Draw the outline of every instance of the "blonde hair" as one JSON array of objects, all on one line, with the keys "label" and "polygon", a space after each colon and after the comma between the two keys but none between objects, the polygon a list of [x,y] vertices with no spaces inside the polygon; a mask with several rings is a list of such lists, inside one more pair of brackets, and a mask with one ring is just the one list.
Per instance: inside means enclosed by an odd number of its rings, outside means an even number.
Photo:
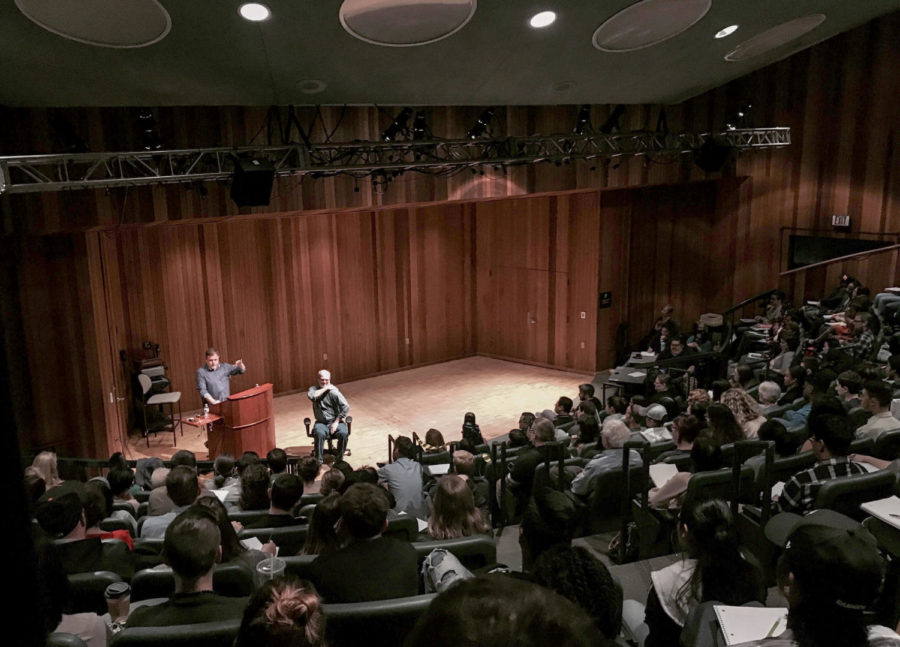
[{"label": "blonde hair", "polygon": [[59,478],[57,466],[57,457],[54,452],[44,451],[38,454],[34,459],[32,465],[44,481],[47,490],[60,485],[63,481]]},{"label": "blonde hair", "polygon": [[760,406],[747,392],[742,389],[733,389],[725,390],[721,397],[721,403],[728,407],[732,412],[739,425],[743,425],[747,422],[756,419],[762,415]]},{"label": "blonde hair", "polygon": [[696,402],[709,402],[710,400],[709,392],[705,389],[693,389],[689,392],[687,400],[688,404],[692,404]]},{"label": "blonde hair", "polygon": [[434,539],[447,539],[463,537],[488,531],[489,527],[480,510],[475,507],[473,494],[465,480],[455,474],[448,474],[440,478],[434,493],[432,513],[428,520],[428,532]]}]

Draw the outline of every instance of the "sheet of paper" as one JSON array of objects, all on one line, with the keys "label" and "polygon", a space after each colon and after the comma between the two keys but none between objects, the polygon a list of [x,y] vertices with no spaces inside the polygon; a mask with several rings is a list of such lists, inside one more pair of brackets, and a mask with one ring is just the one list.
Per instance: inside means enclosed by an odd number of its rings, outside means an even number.
[{"label": "sheet of paper", "polygon": [[771,491],[772,499],[776,499],[781,496],[786,482],[778,481],[772,485]]},{"label": "sheet of paper", "polygon": [[446,474],[449,472],[450,464],[448,463],[444,463],[440,464],[436,464],[430,465],[425,466],[426,470],[433,476]]},{"label": "sheet of paper", "polygon": [[892,496],[886,498],[861,504],[861,509],[867,513],[891,525],[896,528],[900,529],[900,499],[896,496]]},{"label": "sheet of paper", "polygon": [[229,491],[224,489],[217,489],[212,491],[217,498],[224,504],[225,500],[229,493]]},{"label": "sheet of paper", "polygon": [[714,605],[714,609],[727,645],[733,645],[778,636],[787,629],[787,608],[779,608]]},{"label": "sheet of paper", "polygon": [[241,539],[240,543],[248,549],[261,550],[263,544],[258,537],[247,537]]},{"label": "sheet of paper", "polygon": [[661,487],[678,472],[677,466],[673,464],[663,463],[656,463],[649,466],[649,471],[651,479],[656,487]]},{"label": "sheet of paper", "polygon": [[628,373],[628,376],[631,377],[637,378],[644,377],[646,376],[646,372],[642,371],[636,371]]}]

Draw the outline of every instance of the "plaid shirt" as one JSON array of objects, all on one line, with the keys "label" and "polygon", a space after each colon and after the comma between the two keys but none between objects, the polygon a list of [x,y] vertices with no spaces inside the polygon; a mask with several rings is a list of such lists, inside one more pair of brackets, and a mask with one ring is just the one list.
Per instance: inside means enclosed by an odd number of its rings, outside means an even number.
[{"label": "plaid shirt", "polygon": [[854,356],[860,359],[866,359],[871,355],[874,348],[875,336],[873,332],[867,328],[859,336],[855,341],[857,347],[852,350]]},{"label": "plaid shirt", "polygon": [[823,482],[835,478],[866,473],[865,468],[858,464],[850,462],[847,457],[838,457],[821,461],[812,467],[796,474],[786,481],[783,491],[776,504],[776,512],[791,512],[802,514],[811,510],[817,494]]}]

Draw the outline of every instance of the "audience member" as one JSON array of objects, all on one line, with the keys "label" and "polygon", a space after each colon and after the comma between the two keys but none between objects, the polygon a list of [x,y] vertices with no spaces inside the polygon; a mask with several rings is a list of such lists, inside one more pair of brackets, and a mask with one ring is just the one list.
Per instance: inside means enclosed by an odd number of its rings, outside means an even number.
[{"label": "audience member", "polygon": [[462,440],[475,447],[485,443],[480,429],[476,422],[476,417],[474,412],[466,412],[464,416],[464,421],[462,429]]},{"label": "audience member", "polygon": [[460,582],[438,595],[418,621],[405,643],[406,647],[431,647],[435,645],[462,645],[484,647],[544,647],[551,643],[560,647],[595,647],[604,641],[594,622],[586,612],[562,596],[536,584],[503,575],[488,575]]},{"label": "audience member", "polygon": [[689,472],[678,472],[661,486],[650,489],[648,496],[648,502],[652,507],[664,509],[680,509],[690,481],[694,473],[717,470],[723,468],[722,454],[719,442],[714,434],[706,431],[697,436],[691,450],[691,466]]},{"label": "audience member", "polygon": [[238,505],[241,510],[263,510],[269,507],[270,503],[268,494],[270,481],[266,468],[259,462],[247,466],[242,472],[240,477],[241,491]]},{"label": "audience member", "polygon": [[794,403],[798,399],[803,397],[804,388],[807,375],[806,368],[801,365],[794,365],[789,368],[784,377],[784,392],[778,401],[777,405],[782,406]]},{"label": "audience member", "polygon": [[247,568],[250,572],[255,574],[257,564],[276,552],[276,546],[271,540],[262,546],[261,550],[247,548],[238,538],[237,532],[243,528],[241,522],[229,520],[227,508],[215,497],[202,497],[197,500],[194,507],[202,508],[210,512],[215,519],[220,535],[221,555],[219,561],[223,564],[238,564]]},{"label": "audience member", "polygon": [[475,458],[472,453],[464,450],[456,450],[451,457],[451,471],[464,480],[472,492],[475,506],[482,511],[484,519],[490,519],[490,505],[489,501],[490,485],[487,479],[476,474]]},{"label": "audience member", "polygon": [[107,479],[113,498],[113,503],[126,503],[132,506],[133,514],[136,514],[139,507],[139,503],[134,497],[131,489],[134,484],[134,473],[129,469],[114,468],[108,472]]},{"label": "audience member", "polygon": [[320,493],[321,485],[321,480],[319,480],[319,474],[321,469],[321,465],[315,456],[307,456],[300,459],[297,465],[298,474],[302,480],[303,494],[316,494]]},{"label": "audience member", "polygon": [[606,411],[606,415],[603,420],[604,422],[610,418],[615,419],[624,420],[629,403],[623,396],[615,395],[607,398],[605,410]]},{"label": "audience member", "polygon": [[657,456],[654,462],[663,462],[668,458],[690,453],[696,438],[702,429],[701,423],[694,415],[683,414],[676,417],[673,421],[671,431],[673,441],[677,446],[673,449],[662,453]]},{"label": "audience member", "polygon": [[432,428],[426,431],[423,448],[423,451],[428,454],[445,452],[447,449],[443,436],[439,430]]},{"label": "audience member", "polygon": [[767,420],[762,413],[758,402],[743,389],[729,389],[722,394],[721,403],[730,409],[742,431],[744,439],[753,439],[757,437],[758,428]]},{"label": "audience member", "polygon": [[274,482],[274,478],[278,475],[286,472],[288,460],[287,459],[287,454],[284,449],[278,448],[277,447],[267,451],[266,460],[271,478]]},{"label": "audience member", "polygon": [[[213,591],[213,573],[216,562],[220,561],[222,553],[221,538],[216,518],[211,511],[198,505],[178,514],[165,531],[163,554],[166,562],[172,569],[175,582],[175,592],[165,603],[138,607],[130,613],[127,623],[128,627],[166,626],[201,623],[241,617],[246,603],[246,598],[226,597]],[[181,469],[190,469],[185,467],[175,467],[173,473]]]},{"label": "audience member", "polygon": [[598,398],[595,397],[595,388],[593,384],[589,383],[584,383],[579,385],[578,390],[578,402],[576,406],[576,410],[580,410],[582,405],[587,402],[591,402],[594,406],[596,411],[598,411],[604,407]]},{"label": "audience member", "polygon": [[758,393],[760,408],[762,415],[767,415],[778,406],[778,401],[781,396],[781,388],[775,381],[763,381],[758,388]]},{"label": "audience member", "polygon": [[116,518],[130,525],[130,530],[120,529],[109,531],[105,531],[100,528],[100,523],[111,515],[113,498],[111,491],[103,481],[93,479],[84,485],[83,496],[83,503],[86,529],[85,537],[98,537],[102,539],[117,539],[125,543],[131,551],[134,547],[133,536],[136,532],[137,525],[133,516],[128,511],[117,511]]},{"label": "audience member", "polygon": [[292,516],[292,511],[304,493],[303,484],[299,477],[286,473],[277,474],[268,492],[270,500],[268,513],[263,517],[245,526],[247,528],[271,528],[298,525],[305,522]]},{"label": "audience member", "polygon": [[337,550],[319,555],[312,565],[313,579],[323,599],[330,603],[378,600],[417,595],[418,591],[418,572],[416,552],[410,544],[382,534],[387,527],[387,515],[390,505],[387,493],[376,485],[362,483],[351,486],[343,496],[340,503],[341,517],[338,523],[350,542]]},{"label": "audience member", "polygon": [[885,431],[900,429],[900,421],[893,417],[890,410],[892,399],[892,393],[890,387],[884,382],[877,380],[871,380],[866,382],[862,390],[860,400],[861,406],[872,414],[868,421],[856,431],[856,438],[865,438],[869,437],[876,439]]},{"label": "audience member", "polygon": [[766,536],[785,550],[778,561],[775,578],[788,603],[787,630],[778,636],[741,644],[741,647],[820,647],[827,645],[846,647],[898,647],[900,638],[892,629],[876,625],[867,626],[865,610],[873,605],[878,596],[884,576],[885,566],[874,539],[869,532],[851,519],[830,510],[817,510],[806,516],[778,515],[767,524]]},{"label": "audience member", "polygon": [[713,435],[718,445],[733,443],[744,439],[744,433],[731,410],[725,405],[719,402],[715,402],[708,407],[707,412],[708,429]]},{"label": "audience member", "polygon": [[306,541],[300,553],[306,555],[321,554],[337,550],[341,545],[335,527],[341,515],[340,508],[341,496],[336,492],[332,492],[321,499],[316,505],[310,518]]},{"label": "audience member", "polygon": [[423,472],[420,463],[416,461],[416,449],[411,439],[406,436],[398,436],[394,444],[393,455],[393,462],[385,465],[377,470],[378,482],[384,484],[392,494],[396,503],[394,509],[397,513],[404,512],[423,520],[429,517],[423,491]]},{"label": "audience member", "polygon": [[164,538],[167,527],[178,515],[189,507],[197,498],[199,494],[198,478],[194,469],[184,465],[180,465],[171,470],[165,480],[165,488],[173,504],[172,510],[163,514],[143,519],[140,534],[141,538]]},{"label": "audience member", "polygon": [[289,576],[282,576],[264,583],[249,599],[234,647],[325,647],[325,633],[326,619],[317,592],[310,582]]},{"label": "audience member", "polygon": [[56,540],[56,549],[64,570],[69,574],[98,571],[110,571],[129,581],[134,573],[134,559],[126,544],[120,541],[102,542],[100,537],[87,537],[86,532],[88,528],[82,499],[84,486],[76,482],[68,482],[46,491],[39,501],[36,511],[36,518],[42,529],[52,538]]},{"label": "audience member", "polygon": [[453,473],[439,477],[432,499],[432,511],[428,519],[427,534],[430,539],[452,539],[487,532],[490,527],[482,512],[475,505],[473,494],[465,480]]},{"label": "audience member", "polygon": [[519,451],[510,469],[510,486],[517,499],[517,512],[521,512],[531,495],[535,469],[539,465],[547,460],[553,461],[558,460],[563,451],[560,445],[555,442],[555,429],[552,422],[543,418],[537,420],[532,428],[532,442],[533,446]]},{"label": "audience member", "polygon": [[344,473],[338,469],[330,469],[323,474],[320,486],[320,493],[323,497],[333,493],[340,493],[345,479]]},{"label": "audience member", "polygon": [[55,452],[43,451],[38,454],[33,460],[32,466],[36,469],[44,481],[46,489],[49,490],[62,484],[62,479],[58,476],[57,459]]},{"label": "audience member", "polygon": [[[788,457],[796,454],[799,444],[796,437],[788,432],[783,424],[777,420],[769,420],[761,426],[758,433],[758,438],[761,440],[774,442],[774,454],[776,459]],[[760,454],[757,458],[762,462],[765,458]],[[747,462],[753,460],[752,456]]]},{"label": "audience member", "polygon": [[862,381],[858,373],[851,370],[840,372],[837,378],[834,388],[837,395],[841,400],[844,407],[847,412],[856,407],[861,406],[860,393],[862,386]]},{"label": "audience member", "polygon": [[662,404],[651,404],[645,408],[639,405],[633,405],[632,410],[644,419],[646,428],[640,431],[640,435],[646,440],[652,443],[671,440],[671,432],[664,426],[667,416],[667,410]]},{"label": "audience member", "polygon": [[[587,496],[592,491],[595,480],[602,474],[616,470],[621,470],[623,462],[623,446],[629,437],[630,433],[625,423],[620,420],[606,420],[601,431],[601,441],[604,451],[589,461],[582,472],[577,475],[571,485],[572,492],[578,495]],[[640,453],[633,451],[629,451],[629,466],[638,466],[642,464]]]},{"label": "audience member", "polygon": [[679,514],[678,535],[680,548],[683,552],[682,559],[663,569],[651,573],[652,585],[647,599],[645,621],[649,632],[644,643],[645,647],[677,647],[683,626],[689,612],[700,603],[711,600],[727,605],[740,605],[752,601],[765,602],[765,587],[759,573],[742,556],[733,517],[727,504],[720,500],[688,501]]},{"label": "audience member", "polygon": [[621,629],[623,595],[621,587],[615,580],[605,565],[589,553],[585,548],[558,544],[541,555],[534,567],[533,581],[565,597],[588,613],[605,640],[600,645],[614,645]]},{"label": "audience member", "polygon": [[225,490],[227,493],[223,502],[227,505],[236,505],[240,498],[240,479],[235,474],[235,467],[236,463],[233,456],[227,453],[223,453],[216,457],[213,467],[214,469],[214,475],[212,479],[207,480],[204,484],[204,488],[210,491],[215,490]]},{"label": "audience member", "polygon": [[[148,515],[154,516],[169,513],[177,506],[168,492],[167,485],[163,487],[154,486],[148,499]],[[179,466],[184,466],[193,470],[196,475],[197,471],[196,460],[194,453],[187,450],[179,450],[173,456],[170,462],[172,469]]]},{"label": "audience member", "polygon": [[776,503],[776,511],[803,513],[811,509],[822,483],[830,479],[857,474],[862,474],[866,471],[861,465],[851,462],[847,455],[853,435],[847,426],[846,420],[838,416],[825,414],[815,416],[810,418],[809,430],[813,453],[818,461],[813,467],[795,474],[786,481],[782,492]]}]

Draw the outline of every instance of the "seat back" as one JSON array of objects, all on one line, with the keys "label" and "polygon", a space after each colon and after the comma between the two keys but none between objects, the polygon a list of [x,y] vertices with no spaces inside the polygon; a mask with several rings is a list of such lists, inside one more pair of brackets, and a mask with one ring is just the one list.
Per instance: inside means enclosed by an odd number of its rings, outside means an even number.
[{"label": "seat back", "polygon": [[814,455],[810,450],[796,455],[775,459],[771,465],[767,475],[762,469],[758,472],[757,482],[760,490],[768,485],[772,485],[778,482],[784,482],[795,474],[812,466],[817,461]]},{"label": "seat back", "polygon": [[858,521],[862,521],[868,515],[860,510],[859,504],[888,497],[893,494],[896,478],[893,472],[886,470],[880,470],[875,472],[836,478],[824,482],[818,491],[814,503],[814,508],[827,508],[841,513]]},{"label": "seat back", "polygon": [[127,627],[117,634],[112,644],[116,647],[232,647],[241,623],[241,617],[213,622],[160,627]]},{"label": "seat back", "polygon": [[108,571],[94,571],[67,575],[69,586],[68,598],[66,602],[65,610],[67,614],[91,612],[102,614],[107,612],[107,605],[104,595],[107,585],[118,582],[122,582],[122,578],[115,573]]},{"label": "seat back", "polygon": [[368,647],[394,647],[402,644],[418,619],[429,606],[436,594],[425,594],[416,596],[386,600],[339,604],[324,604],[323,609],[327,620],[326,629],[326,640],[330,647],[356,647],[363,643]]},{"label": "seat back", "polygon": [[877,437],[873,451],[875,456],[884,460],[892,461],[900,457],[900,430],[885,431]]},{"label": "seat back", "polygon": [[87,644],[78,636],[70,633],[60,632],[53,632],[47,636],[46,647],[87,647]]},{"label": "seat back", "polygon": [[393,537],[399,540],[404,541],[413,542],[418,536],[418,523],[415,517],[408,515],[404,515],[389,519],[387,528],[383,534],[384,536]]},{"label": "seat back", "polygon": [[456,556],[463,565],[470,570],[478,569],[496,563],[496,543],[494,539],[486,535],[479,534],[455,539],[433,540],[417,542],[412,542],[417,554],[418,562],[420,567],[425,558],[436,548],[442,548]]},{"label": "seat back", "polygon": [[133,530],[133,525],[124,519],[108,517],[99,522],[99,529],[105,532],[111,532],[117,530],[125,530],[132,534]]},{"label": "seat back", "polygon": [[150,377],[142,373],[137,374],[137,379],[142,390],[142,396],[146,396],[150,390],[152,385],[152,381]]},{"label": "seat back", "polygon": [[847,454],[874,454],[875,442],[873,437],[868,436],[863,438],[858,438],[852,441],[847,451]]},{"label": "seat back", "polygon": [[311,493],[302,495],[298,505],[303,506],[311,504],[316,504],[324,498],[321,493]]},{"label": "seat back", "polygon": [[865,424],[872,415],[869,411],[860,406],[856,406],[849,410],[847,416],[847,423],[849,428],[854,431]]},{"label": "seat back", "polygon": [[[156,598],[168,598],[175,590],[175,583],[173,571],[169,567],[144,569],[135,573],[131,583],[131,601],[137,601]],[[213,589],[220,594],[233,597],[247,597],[254,591],[253,572],[243,564],[217,564],[213,574]]]},{"label": "seat back", "polygon": [[312,563],[319,555],[295,555],[287,557],[280,557],[286,564],[285,573],[301,579],[312,580]]}]

